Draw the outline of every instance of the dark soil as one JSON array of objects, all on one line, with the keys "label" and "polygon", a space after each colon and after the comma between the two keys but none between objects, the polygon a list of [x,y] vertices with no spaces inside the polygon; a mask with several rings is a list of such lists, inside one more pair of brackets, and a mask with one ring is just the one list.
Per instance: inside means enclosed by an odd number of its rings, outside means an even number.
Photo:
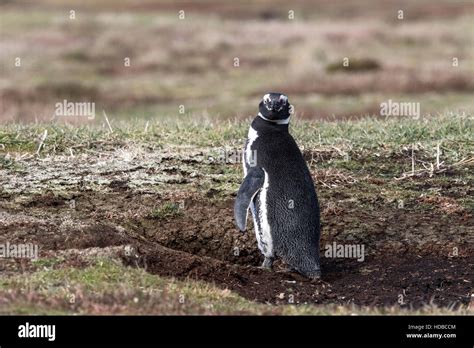
[{"label": "dark soil", "polygon": [[[278,304],[283,303],[350,304],[374,306],[399,306],[417,308],[427,304],[456,307],[469,303],[472,289],[474,262],[472,247],[468,242],[471,214],[453,214],[447,219],[435,209],[431,211],[404,211],[374,200],[372,209],[364,209],[342,199],[336,209],[323,209],[321,244],[322,280],[312,282],[298,274],[284,271],[286,265],[276,262],[273,272],[257,268],[262,260],[252,230],[242,234],[234,227],[232,210],[233,196],[221,200],[181,192],[171,194],[139,193],[118,189],[124,186],[113,183],[110,192],[78,192],[62,197],[50,193],[24,200],[17,206],[12,204],[13,196],[4,198],[0,207],[5,214],[28,214],[28,218],[18,217],[3,225],[0,231],[0,241],[39,243],[42,251],[133,245],[134,251],[131,255],[119,252],[125,265],[143,267],[150,273],[182,279],[194,279],[212,283],[222,288],[228,288],[251,300]],[[333,242],[365,245],[366,257],[362,262],[349,258],[328,258],[324,256],[324,246]],[[171,202],[178,203],[182,210],[174,216],[163,218],[150,218],[149,210]],[[452,255],[454,245],[458,254]],[[327,194],[320,188],[321,197]],[[76,204],[71,207],[71,196]]]},{"label": "dark soil", "polygon": [[193,279],[211,282],[220,287],[231,289],[246,298],[260,302],[279,304],[286,303],[309,303],[318,304],[327,303],[381,306],[399,305],[403,307],[417,308],[433,302],[439,306],[451,306],[455,308],[462,304],[468,304],[470,299],[471,283],[467,280],[472,278],[472,259],[462,259],[427,257],[421,258],[411,255],[391,255],[367,258],[363,264],[355,261],[322,258],[323,278],[317,281],[311,281],[298,274],[278,270],[270,271],[251,266],[237,265],[207,257],[201,257],[184,252],[157,246],[151,248],[137,247],[137,253],[132,256],[122,256],[125,264],[143,267],[150,273],[175,277],[179,279]]}]

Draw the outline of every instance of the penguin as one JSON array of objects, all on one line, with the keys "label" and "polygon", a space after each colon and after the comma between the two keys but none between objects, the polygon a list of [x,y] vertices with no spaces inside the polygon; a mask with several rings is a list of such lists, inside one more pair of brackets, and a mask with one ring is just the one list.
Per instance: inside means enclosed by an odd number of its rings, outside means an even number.
[{"label": "penguin", "polygon": [[321,277],[319,257],[320,219],[320,208],[313,180],[303,156],[294,139],[289,132],[290,111],[293,107],[289,103],[287,95],[279,93],[266,93],[259,104],[259,112],[251,124],[243,152],[243,161],[244,178],[238,191],[234,206],[234,217],[237,226],[243,233],[246,229],[249,209],[253,217],[254,226],[258,247],[264,257],[262,268],[271,269],[275,258],[279,256],[292,270],[312,279]]}]

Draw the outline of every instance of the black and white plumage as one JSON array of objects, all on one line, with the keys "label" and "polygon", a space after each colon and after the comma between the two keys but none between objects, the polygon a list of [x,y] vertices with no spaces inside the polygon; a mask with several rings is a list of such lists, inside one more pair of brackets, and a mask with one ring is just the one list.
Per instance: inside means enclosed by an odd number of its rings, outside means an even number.
[{"label": "black and white plumage", "polygon": [[234,208],[236,223],[241,231],[245,231],[248,209],[252,212],[257,240],[259,249],[265,257],[262,267],[271,268],[274,258],[279,256],[294,270],[310,278],[318,278],[320,274],[319,253],[320,221],[319,205],[312,178],[302,154],[293,138],[289,133],[288,128],[291,107],[286,96],[279,93],[267,93],[259,104],[259,114],[253,121],[250,127],[243,157],[244,171],[245,176],[237,195]]}]

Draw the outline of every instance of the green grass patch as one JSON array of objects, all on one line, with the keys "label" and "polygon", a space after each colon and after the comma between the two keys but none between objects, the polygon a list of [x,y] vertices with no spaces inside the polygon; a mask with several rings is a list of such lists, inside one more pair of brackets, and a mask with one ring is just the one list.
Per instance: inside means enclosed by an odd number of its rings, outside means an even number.
[{"label": "green grass patch", "polygon": [[166,203],[157,208],[152,209],[148,215],[149,218],[156,219],[165,219],[169,218],[176,217],[182,214],[179,203]]}]

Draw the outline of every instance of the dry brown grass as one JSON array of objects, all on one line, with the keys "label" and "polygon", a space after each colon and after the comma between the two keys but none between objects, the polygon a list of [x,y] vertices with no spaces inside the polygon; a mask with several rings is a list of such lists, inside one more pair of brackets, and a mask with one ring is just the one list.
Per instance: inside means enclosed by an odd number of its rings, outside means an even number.
[{"label": "dry brown grass", "polygon": [[[471,110],[473,55],[471,34],[472,6],[469,2],[395,2],[362,1],[358,2],[298,1],[294,3],[295,20],[288,20],[288,5],[263,1],[254,5],[208,1],[197,5],[192,2],[151,1],[83,2],[77,6],[77,20],[68,20],[68,10],[62,2],[50,0],[41,5],[20,1],[2,5],[1,61],[6,68],[0,82],[0,121],[50,119],[55,103],[66,97],[75,101],[93,101],[113,118],[152,117],[159,115],[177,115],[178,105],[186,105],[186,113],[207,114],[217,118],[243,117],[254,113],[261,94],[269,90],[280,90],[287,93],[306,118],[325,117],[358,117],[378,113],[380,102],[397,97],[421,102],[425,113],[463,108]],[[332,73],[325,71],[328,65],[335,67],[346,56],[355,64],[358,59],[370,59],[379,68],[350,74],[351,67]],[[395,19],[398,7],[405,11],[405,20]],[[186,10],[186,20],[177,19],[177,9]],[[14,57],[22,57],[22,68],[13,67]],[[131,67],[125,67],[122,60],[126,57],[131,58]],[[459,67],[452,67],[452,57],[459,57]],[[240,67],[233,66],[235,56],[240,59]],[[355,97],[351,103],[345,103],[347,96]]]}]

